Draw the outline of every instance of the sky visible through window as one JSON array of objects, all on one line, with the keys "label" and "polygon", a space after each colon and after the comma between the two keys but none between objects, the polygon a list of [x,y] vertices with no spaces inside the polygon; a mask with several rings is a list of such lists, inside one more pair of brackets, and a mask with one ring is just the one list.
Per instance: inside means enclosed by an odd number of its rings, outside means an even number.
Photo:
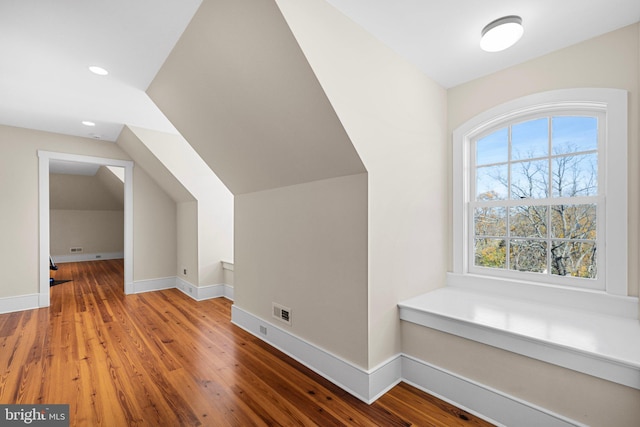
[{"label": "sky visible through window", "polygon": [[475,141],[475,201],[473,214],[474,262],[476,266],[595,279],[597,273],[596,257],[597,225],[597,201],[593,197],[598,195],[598,118],[591,116],[564,116],[559,115],[538,118],[510,124]]},{"label": "sky visible through window", "polygon": [[[597,150],[598,136],[597,119],[593,117],[579,116],[557,116],[551,118],[545,117],[518,123],[511,126],[502,128],[476,141],[476,195],[479,199],[489,196],[499,199],[508,199],[509,182],[508,184],[509,163],[512,163],[511,175],[512,193],[514,184],[525,184],[523,180],[534,182],[534,188],[526,196],[536,198],[549,196],[549,150],[551,150],[551,161],[552,173],[558,173],[557,169],[566,166],[561,164],[559,156],[572,154],[574,172],[584,181],[593,174],[593,169],[597,167],[597,155],[593,153]],[[560,188],[552,188],[553,196],[560,196],[562,192]],[[525,167],[515,167],[519,163]],[[583,182],[583,187],[590,186]],[[526,195],[518,194],[518,198]],[[583,153],[581,157],[576,153]]]}]

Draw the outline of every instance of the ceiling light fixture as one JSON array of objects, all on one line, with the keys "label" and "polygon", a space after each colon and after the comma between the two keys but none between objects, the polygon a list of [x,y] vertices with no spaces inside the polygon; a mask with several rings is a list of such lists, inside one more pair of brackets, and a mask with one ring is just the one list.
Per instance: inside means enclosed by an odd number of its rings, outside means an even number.
[{"label": "ceiling light fixture", "polygon": [[82,124],[89,127],[92,127],[96,125],[94,122],[88,121],[82,121]]},{"label": "ceiling light fixture", "polygon": [[108,74],[108,71],[105,69],[101,67],[97,66],[89,66],[89,70],[95,74],[99,75],[104,76]]},{"label": "ceiling light fixture", "polygon": [[524,31],[522,24],[522,17],[511,15],[496,19],[483,28],[481,35],[480,47],[485,51],[490,52],[496,52],[504,50],[512,46],[520,39]]}]

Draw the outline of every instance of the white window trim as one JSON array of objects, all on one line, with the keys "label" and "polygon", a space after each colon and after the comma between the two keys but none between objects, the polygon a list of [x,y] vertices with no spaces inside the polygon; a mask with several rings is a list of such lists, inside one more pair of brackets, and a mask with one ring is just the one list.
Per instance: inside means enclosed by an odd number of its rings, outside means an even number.
[{"label": "white window trim", "polygon": [[[640,331],[638,298],[628,296],[627,267],[627,91],[612,89],[570,89],[542,93],[522,98],[494,108],[470,120],[454,132],[453,199],[453,271],[447,274],[447,286],[399,303],[400,319],[593,376],[640,390]],[[606,227],[605,244],[607,248],[606,291],[597,291],[566,286],[550,285],[469,273],[466,246],[468,225],[463,207],[468,199],[470,163],[469,138],[477,132],[524,110],[545,107],[554,102],[581,105],[599,103],[607,108],[606,183]]]},{"label": "white window trim", "polygon": [[[541,93],[520,98],[493,108],[471,119],[453,132],[453,275],[458,276],[455,283],[476,282],[478,277],[469,273],[468,234],[468,202],[471,196],[469,178],[471,163],[470,147],[471,137],[497,124],[522,115],[539,111],[551,111],[556,108],[567,109],[576,109],[598,106],[606,110],[606,143],[604,155],[606,165],[605,190],[606,198],[605,225],[606,229],[605,246],[607,253],[605,263],[605,291],[593,291],[595,296],[626,296],[628,292],[627,263],[627,125],[627,91],[615,89],[585,88],[559,90]],[[559,302],[558,295],[567,295],[570,300],[571,292],[557,292],[562,286],[546,285],[528,286],[532,284],[515,279],[512,283],[505,283],[506,286],[523,284],[534,293],[549,294],[549,301],[557,304],[563,302],[565,297]],[[576,292],[585,291],[575,288]]]}]

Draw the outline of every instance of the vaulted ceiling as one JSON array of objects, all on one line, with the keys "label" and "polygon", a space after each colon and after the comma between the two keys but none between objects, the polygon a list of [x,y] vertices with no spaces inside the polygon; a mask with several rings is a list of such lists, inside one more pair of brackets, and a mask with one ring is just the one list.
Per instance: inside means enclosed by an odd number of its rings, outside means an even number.
[{"label": "vaulted ceiling", "polygon": [[[4,0],[0,4],[0,124],[115,141],[125,124],[167,132],[175,132],[174,127],[147,96],[146,90],[203,0],[111,0],[106,2],[67,0]],[[325,0],[332,4],[444,86],[449,87],[640,20],[640,3],[636,0],[523,0],[501,1],[453,0],[438,2],[415,0]],[[502,53],[488,54],[478,50],[479,32],[489,21],[506,14],[517,14],[523,17],[526,33],[518,45]],[[234,39],[220,31],[221,27],[210,31],[220,46],[235,46]],[[99,65],[111,71],[108,76],[95,76],[86,69],[90,65]],[[267,3],[271,14],[275,13],[275,1],[253,0],[256,5]],[[264,90],[256,82],[242,93],[238,101],[249,95],[249,90]],[[234,38],[246,30],[249,37],[252,29],[245,25],[233,30]],[[96,125],[88,128],[80,123],[85,119]],[[204,0],[206,4],[218,5],[219,0]],[[257,57],[251,66],[260,66]],[[316,90],[307,85],[306,90]]]}]

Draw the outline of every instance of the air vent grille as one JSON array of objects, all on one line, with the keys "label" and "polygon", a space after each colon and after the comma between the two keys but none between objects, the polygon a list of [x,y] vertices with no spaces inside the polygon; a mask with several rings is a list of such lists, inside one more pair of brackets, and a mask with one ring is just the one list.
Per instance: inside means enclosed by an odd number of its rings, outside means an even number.
[{"label": "air vent grille", "polygon": [[283,306],[276,303],[272,303],[273,311],[273,317],[274,317],[285,323],[289,325],[291,325],[291,309]]}]

